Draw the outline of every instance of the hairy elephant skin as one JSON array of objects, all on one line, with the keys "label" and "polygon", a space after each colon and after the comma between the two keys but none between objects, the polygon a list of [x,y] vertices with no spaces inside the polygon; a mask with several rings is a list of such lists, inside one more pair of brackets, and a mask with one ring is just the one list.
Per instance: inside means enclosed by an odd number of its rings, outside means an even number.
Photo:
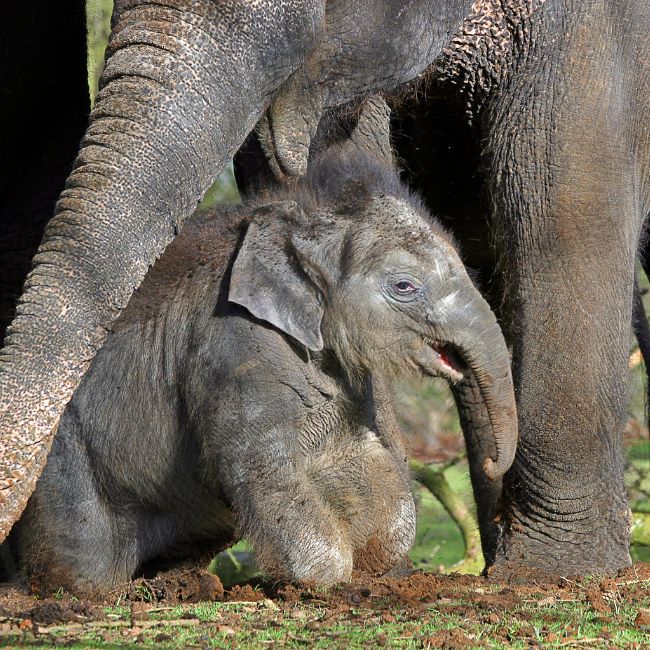
[{"label": "hairy elephant skin", "polygon": [[394,419],[385,380],[405,372],[443,376],[454,382],[465,374],[477,377],[494,425],[494,458],[484,459],[486,473],[496,480],[514,459],[517,430],[508,354],[494,315],[473,285],[447,237],[400,184],[396,172],[353,145],[328,151],[297,189],[259,206],[196,217],[157,262],[123,313],[64,414],[48,462],[16,531],[21,560],[35,588],[101,592],[130,579],[140,566],[158,556],[174,558],[220,549],[242,534],[253,543],[261,566],[275,577],[328,584],[349,578],[353,567],[382,572],[404,560],[415,535],[415,514],[404,442]]}]

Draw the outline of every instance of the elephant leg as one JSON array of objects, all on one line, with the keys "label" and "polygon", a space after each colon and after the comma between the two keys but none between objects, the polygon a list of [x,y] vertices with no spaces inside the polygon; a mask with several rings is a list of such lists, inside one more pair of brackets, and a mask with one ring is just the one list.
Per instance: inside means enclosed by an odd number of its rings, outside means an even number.
[{"label": "elephant leg", "polygon": [[[626,417],[629,350],[635,261],[643,214],[642,164],[647,164],[649,147],[629,119],[630,85],[618,83],[620,60],[594,47],[592,36],[609,18],[594,13],[562,24],[562,44],[553,38],[553,20],[546,24],[543,13],[531,30],[536,54],[523,61],[517,75],[488,109],[485,158],[495,217],[495,234],[505,286],[506,335],[513,348],[513,376],[517,396],[520,438],[515,464],[504,480],[504,515],[501,520],[501,537],[494,570],[498,574],[522,565],[565,574],[611,572],[629,564],[630,515],[623,479],[622,432]],[[545,92],[552,71],[556,92]],[[530,89],[544,84],[544,91],[535,93]],[[630,34],[640,28],[630,23]],[[639,101],[634,111],[645,110]]]},{"label": "elephant leg", "polygon": [[[630,337],[632,264],[613,253],[593,260],[573,259],[569,265],[568,256],[552,255],[546,259],[548,274],[524,272],[526,282],[514,290],[515,322],[525,324],[521,334],[511,334],[514,340],[513,364],[520,425],[520,440],[515,465],[505,480],[506,515],[503,525],[503,559],[556,572],[585,573],[614,571],[629,563],[629,513],[623,480],[622,432],[627,406],[627,363]],[[566,282],[569,276],[576,285]]]},{"label": "elephant leg", "polygon": [[[543,229],[543,246],[527,227],[517,243],[517,280],[510,295],[513,311],[509,335],[513,344],[513,362],[520,426],[520,443],[513,471],[505,483],[509,514],[505,522],[504,552],[507,559],[555,571],[582,573],[616,570],[629,563],[629,511],[625,496],[621,434],[625,420],[627,400],[627,365],[632,311],[633,255],[636,232],[628,233],[602,205],[592,205],[591,213],[604,216],[606,233],[585,221],[571,225],[563,234],[557,232],[558,221],[547,217],[531,226]],[[565,204],[558,214],[572,214],[583,206]],[[558,246],[557,235],[566,240]]]},{"label": "elephant leg", "polygon": [[[628,360],[632,311],[635,233],[627,233],[611,213],[607,218],[607,236],[589,223],[563,235],[568,240],[558,246],[555,220],[536,223],[554,243],[540,249],[529,231],[518,243],[518,280],[511,293],[513,312],[509,335],[513,344],[513,373],[518,401],[520,440],[515,465],[506,479],[504,498],[508,505],[503,538],[505,558],[544,569],[576,573],[614,571],[629,563],[629,513],[623,481],[623,458],[621,436],[626,416]],[[602,214],[602,206],[593,206],[593,214]],[[599,251],[591,257],[583,253],[590,249]],[[566,205],[567,214],[579,207]]]},{"label": "elephant leg", "polygon": [[139,562],[139,547],[136,522],[127,509],[116,511],[99,490],[92,460],[85,447],[76,436],[66,433],[55,440],[48,464],[16,529],[21,567],[26,574],[31,589],[41,593],[50,593],[62,588],[91,595],[105,592],[119,584],[129,581]]},{"label": "elephant leg", "polygon": [[[233,492],[232,502],[239,524],[239,533],[253,545],[258,565],[265,571],[274,576],[293,581],[315,581],[326,585],[349,579],[353,567],[352,549],[345,528],[334,514],[329,506],[320,499],[312,483],[298,474],[292,475],[284,468],[277,472],[273,466],[268,478],[239,485]],[[265,469],[271,464],[267,462]]]},{"label": "elephant leg", "polygon": [[368,433],[368,438],[362,442],[355,440],[344,442],[339,441],[310,462],[308,475],[317,499],[322,500],[345,532],[353,552],[354,568],[372,572],[384,572],[398,565],[406,559],[415,537],[416,517],[415,506],[408,479],[406,458],[403,452],[397,457],[380,442],[379,438]]}]

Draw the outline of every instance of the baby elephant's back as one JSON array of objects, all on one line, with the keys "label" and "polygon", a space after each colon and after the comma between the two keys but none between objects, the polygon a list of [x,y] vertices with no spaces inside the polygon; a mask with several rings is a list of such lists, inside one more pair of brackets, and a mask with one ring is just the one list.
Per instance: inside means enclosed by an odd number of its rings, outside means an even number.
[{"label": "baby elephant's back", "polygon": [[199,273],[207,280],[219,284],[236,250],[244,229],[249,219],[247,210],[241,206],[229,206],[218,210],[197,211],[187,221],[179,235],[171,242],[162,255],[148,272],[139,288],[135,291],[127,306],[113,326],[114,331],[118,331],[131,324],[146,321],[155,317],[177,292],[180,285],[185,282],[190,281]]}]

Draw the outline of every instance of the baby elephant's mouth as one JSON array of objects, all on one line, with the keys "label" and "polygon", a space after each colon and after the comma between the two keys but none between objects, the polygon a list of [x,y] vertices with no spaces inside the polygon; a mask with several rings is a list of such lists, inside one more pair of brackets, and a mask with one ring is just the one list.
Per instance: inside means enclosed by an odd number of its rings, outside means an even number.
[{"label": "baby elephant's mouth", "polygon": [[425,339],[426,345],[419,349],[416,353],[412,355],[412,361],[422,373],[428,376],[441,376],[452,382],[456,382],[462,379],[466,366],[461,357],[454,349],[451,345],[438,342],[431,339]]}]

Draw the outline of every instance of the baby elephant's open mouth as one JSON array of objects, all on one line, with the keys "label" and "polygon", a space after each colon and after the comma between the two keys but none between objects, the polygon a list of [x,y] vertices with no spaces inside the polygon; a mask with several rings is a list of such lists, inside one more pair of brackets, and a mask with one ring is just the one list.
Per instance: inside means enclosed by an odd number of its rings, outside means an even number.
[{"label": "baby elephant's open mouth", "polygon": [[422,373],[429,376],[441,376],[453,382],[460,381],[463,377],[466,366],[461,357],[450,344],[446,344],[435,341],[431,339],[425,339],[426,345],[413,355],[412,359],[415,364]]}]

